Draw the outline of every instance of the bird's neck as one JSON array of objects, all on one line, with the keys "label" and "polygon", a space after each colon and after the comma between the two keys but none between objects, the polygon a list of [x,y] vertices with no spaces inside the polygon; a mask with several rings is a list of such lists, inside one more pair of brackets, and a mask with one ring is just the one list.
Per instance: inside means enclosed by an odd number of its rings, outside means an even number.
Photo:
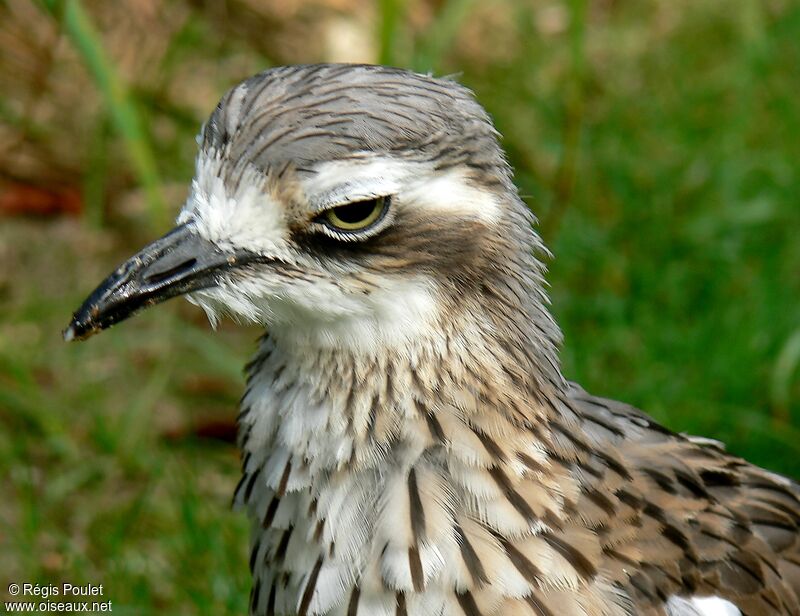
[{"label": "bird's neck", "polygon": [[[555,435],[554,417],[569,410],[568,396],[554,360],[545,362],[534,334],[497,338],[497,332],[516,332],[523,324],[492,327],[491,309],[470,323],[442,324],[436,340],[391,353],[358,353],[347,349],[299,347],[276,331],[264,338],[251,366],[240,422],[240,446],[243,451],[242,476],[233,501],[254,520],[251,559],[257,588],[285,570],[290,588],[303,588],[299,576],[313,570],[342,572],[342,581],[327,586],[350,592],[355,579],[364,597],[385,597],[388,589],[418,590],[439,584],[425,572],[462,558],[457,537],[470,537],[471,545],[491,545],[497,539],[473,520],[491,520],[492,528],[513,537],[558,526],[570,502],[561,490],[576,494],[579,489],[564,466],[551,457],[556,448],[562,460],[579,459],[566,435],[578,425],[574,421]],[[538,480],[525,495],[535,503],[531,507],[513,488],[529,472]],[[272,555],[288,553],[294,554],[290,570]],[[300,589],[290,599],[300,601]]]},{"label": "bird's neck", "polygon": [[420,451],[434,445],[444,427],[438,425],[442,417],[457,417],[465,424],[486,422],[519,427],[546,423],[564,386],[556,357],[558,331],[531,325],[542,322],[541,316],[532,313],[542,308],[535,304],[528,310],[505,311],[502,290],[486,288],[484,305],[475,305],[466,317],[439,322],[429,337],[412,340],[405,347],[384,351],[298,344],[297,339],[279,330],[265,337],[249,370],[248,390],[243,399],[241,430],[244,450],[258,456],[263,452],[281,450],[319,470],[332,471],[346,466],[361,467],[378,464],[392,447],[399,445]]}]

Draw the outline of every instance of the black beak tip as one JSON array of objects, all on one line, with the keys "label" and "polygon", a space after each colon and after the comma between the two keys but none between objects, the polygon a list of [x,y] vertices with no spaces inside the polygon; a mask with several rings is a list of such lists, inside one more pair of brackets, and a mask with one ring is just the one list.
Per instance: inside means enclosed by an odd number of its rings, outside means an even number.
[{"label": "black beak tip", "polygon": [[96,332],[90,328],[88,331],[80,327],[76,323],[72,322],[62,332],[64,342],[78,341],[86,339]]},{"label": "black beak tip", "polygon": [[69,324],[62,332],[63,338],[65,342],[84,340],[101,331],[104,328],[99,324],[95,322],[87,315],[83,315],[79,312],[74,314]]},{"label": "black beak tip", "polygon": [[71,322],[62,332],[63,339],[65,342],[69,342],[78,339],[77,331]]}]

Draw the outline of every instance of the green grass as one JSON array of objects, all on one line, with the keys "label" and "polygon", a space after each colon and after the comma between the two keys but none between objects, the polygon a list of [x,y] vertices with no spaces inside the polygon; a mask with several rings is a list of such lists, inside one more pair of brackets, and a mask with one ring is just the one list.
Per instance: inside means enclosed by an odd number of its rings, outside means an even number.
[{"label": "green grass", "polygon": [[[800,203],[800,112],[796,71],[800,63],[800,6],[793,2],[743,2],[735,11],[723,0],[648,3],[482,3],[454,0],[442,4],[426,32],[415,31],[403,2],[383,0],[375,26],[382,60],[440,74],[458,74],[489,110],[503,136],[521,190],[540,219],[541,231],[556,257],[549,265],[553,309],[565,332],[564,372],[593,392],[634,403],[674,429],[722,439],[730,450],[774,470],[800,477]],[[232,418],[243,383],[239,368],[253,349],[258,330],[226,324],[213,335],[196,309],[174,301],[84,344],[63,345],[59,332],[86,292],[131,251],[164,228],[157,196],[190,179],[195,133],[208,110],[162,94],[172,76],[194,61],[213,67],[234,55],[249,73],[276,62],[245,37],[220,37],[206,14],[192,12],[167,45],[158,85],[124,85],[89,13],[69,14],[77,2],[52,7],[105,100],[94,129],[76,149],[86,163],[77,184],[84,186],[87,219],[46,222],[4,220],[0,233],[4,271],[0,274],[0,465],[8,483],[0,507],[0,579],[38,582],[103,583],[116,613],[242,614],[248,593],[247,522],[227,507],[239,470],[234,448],[184,435],[205,419]],[[115,205],[128,179],[144,189],[151,207],[130,215]],[[208,73],[217,92],[248,75]],[[47,126],[37,125],[37,139],[47,139]]]},{"label": "green grass", "polygon": [[[247,567],[247,523],[228,508],[239,461],[233,447],[191,437],[192,426],[209,419],[232,418],[243,381],[240,368],[243,353],[252,346],[256,331],[225,328],[214,338],[188,306],[175,305],[87,343],[67,345],[58,340],[73,303],[80,298],[85,272],[94,277],[120,259],[123,252],[92,240],[95,231],[83,231],[72,223],[54,225],[45,236],[34,223],[17,222],[2,229],[2,243],[12,237],[22,242],[17,255],[20,270],[47,288],[14,289],[3,305],[0,338],[0,405],[3,409],[0,454],[8,493],[0,507],[0,532],[4,546],[0,567],[5,579],[47,583],[62,581],[104,583],[115,612],[126,614],[158,613],[193,614],[245,613],[249,587]],[[48,253],[72,264],[53,277],[53,262],[41,260]]]}]

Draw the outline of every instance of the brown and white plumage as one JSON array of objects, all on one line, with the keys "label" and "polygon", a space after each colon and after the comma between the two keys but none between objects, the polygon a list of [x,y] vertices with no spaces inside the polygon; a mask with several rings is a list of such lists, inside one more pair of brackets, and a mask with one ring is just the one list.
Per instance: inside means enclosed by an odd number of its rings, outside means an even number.
[{"label": "brown and white plumage", "polygon": [[[215,319],[220,311],[265,323],[268,329],[251,364],[239,422],[243,475],[233,499],[252,518],[252,614],[460,616],[497,615],[579,616],[622,615],[800,614],[800,486],[730,455],[714,442],[672,433],[632,407],[592,396],[562,377],[558,356],[560,334],[548,311],[540,257],[545,251],[513,186],[510,172],[489,119],[467,90],[452,82],[379,66],[317,65],[274,69],[250,79],[227,93],[203,129],[197,174],[175,237],[190,236],[221,257],[203,283],[171,282],[177,270],[200,266],[170,246],[117,271],[76,316],[67,337],[85,335],[125,317],[120,311],[102,322],[105,305],[114,294],[158,299],[167,285],[187,293]],[[391,204],[364,232],[339,232],[320,221],[330,208],[384,198]],[[130,292],[120,279],[137,275],[155,290]]]}]

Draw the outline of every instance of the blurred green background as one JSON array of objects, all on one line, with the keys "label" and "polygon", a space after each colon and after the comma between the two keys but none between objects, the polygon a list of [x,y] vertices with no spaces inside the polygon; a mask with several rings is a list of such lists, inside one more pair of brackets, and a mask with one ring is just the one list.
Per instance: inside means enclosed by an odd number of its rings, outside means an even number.
[{"label": "blurred green background", "polygon": [[564,372],[593,392],[634,403],[672,428],[718,438],[733,452],[780,472],[800,477],[800,167],[800,3],[787,0],[541,0],[313,0],[123,0],[118,2],[6,0],[0,3],[0,428],[3,493],[0,503],[0,582],[101,582],[116,614],[244,614],[249,588],[246,521],[227,506],[238,475],[238,457],[229,439],[243,380],[241,369],[260,331],[227,323],[213,336],[200,311],[183,302],[170,303],[83,344],[62,344],[60,334],[72,311],[104,275],[139,245],[165,231],[182,203],[193,170],[194,136],[224,90],[253,73],[276,64],[323,61],[383,62],[456,77],[472,88],[493,116],[517,173],[520,190],[541,221],[540,231],[556,257],[550,264],[553,308],[565,332]]}]

